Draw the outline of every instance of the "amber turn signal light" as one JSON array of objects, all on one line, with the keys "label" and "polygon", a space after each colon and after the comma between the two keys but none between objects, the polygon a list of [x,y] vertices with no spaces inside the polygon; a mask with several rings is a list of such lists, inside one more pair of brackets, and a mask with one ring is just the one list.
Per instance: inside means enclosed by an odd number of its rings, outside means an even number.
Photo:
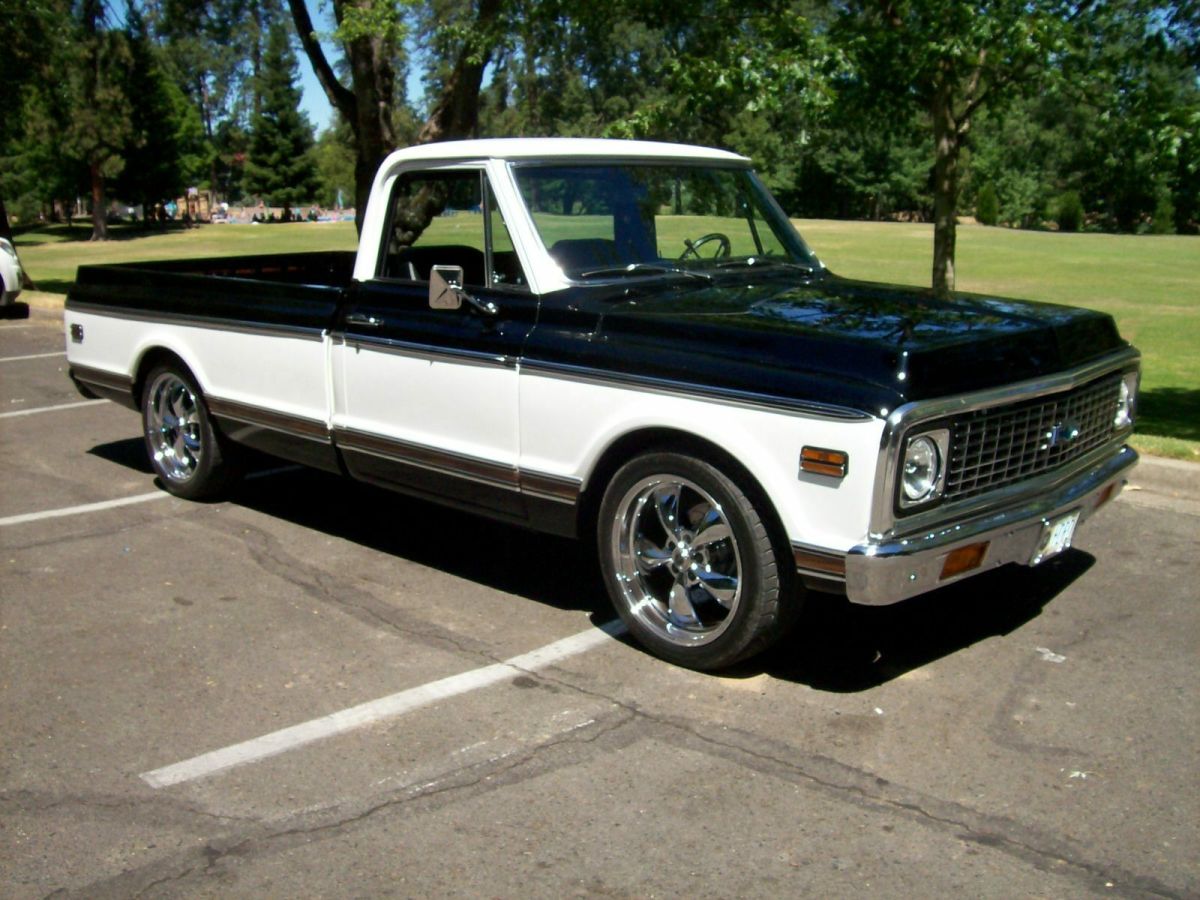
[{"label": "amber turn signal light", "polygon": [[943,565],[940,578],[944,580],[977,568],[981,566],[990,542],[982,542],[965,546],[950,552],[947,556]]},{"label": "amber turn signal light", "polygon": [[800,469],[804,472],[838,478],[843,478],[848,472],[848,454],[842,451],[804,446],[801,452]]}]

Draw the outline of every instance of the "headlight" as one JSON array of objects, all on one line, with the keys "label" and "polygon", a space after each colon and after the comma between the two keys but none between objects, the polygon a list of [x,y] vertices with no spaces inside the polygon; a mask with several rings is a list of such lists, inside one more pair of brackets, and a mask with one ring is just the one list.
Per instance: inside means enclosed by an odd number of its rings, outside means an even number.
[{"label": "headlight", "polygon": [[1122,429],[1132,426],[1135,410],[1139,376],[1137,372],[1125,373],[1120,386],[1117,407],[1113,424],[1115,429]]},{"label": "headlight", "polygon": [[936,485],[940,467],[937,448],[933,441],[926,437],[918,437],[910,442],[905,457],[902,485],[905,496],[909,501],[919,501],[928,497]]},{"label": "headlight", "polygon": [[932,500],[941,493],[945,472],[945,462],[949,440],[949,430],[941,429],[910,438],[907,443],[901,469],[901,506],[912,506]]}]

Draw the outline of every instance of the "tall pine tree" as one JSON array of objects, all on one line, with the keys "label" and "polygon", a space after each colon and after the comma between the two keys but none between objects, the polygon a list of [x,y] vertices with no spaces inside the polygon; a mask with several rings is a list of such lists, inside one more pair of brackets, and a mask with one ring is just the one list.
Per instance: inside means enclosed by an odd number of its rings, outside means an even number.
[{"label": "tall pine tree", "polygon": [[318,189],[315,165],[310,152],[313,145],[312,126],[300,108],[301,93],[297,86],[297,63],[286,26],[281,20],[271,25],[258,79],[258,112],[252,117],[250,147],[245,169],[245,183],[248,193],[258,196],[269,205],[289,207],[312,201]]},{"label": "tall pine tree", "polygon": [[131,5],[127,11],[126,33],[130,60],[124,75],[125,95],[136,100],[130,113],[134,134],[122,153],[126,165],[113,184],[115,194],[125,201],[141,204],[148,210],[157,202],[180,196],[186,187],[194,184],[206,173],[207,163],[199,113],[187,100],[180,88],[166,76],[159,48],[154,45],[139,10]]}]

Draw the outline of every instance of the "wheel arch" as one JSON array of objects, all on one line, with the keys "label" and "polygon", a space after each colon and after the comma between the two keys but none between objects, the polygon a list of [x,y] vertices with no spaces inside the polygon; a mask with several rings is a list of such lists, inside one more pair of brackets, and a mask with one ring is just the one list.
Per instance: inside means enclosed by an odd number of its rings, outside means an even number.
[{"label": "wheel arch", "polygon": [[603,451],[589,473],[578,505],[577,532],[583,540],[594,542],[597,516],[607,487],[621,466],[638,456],[654,452],[671,452],[692,455],[716,467],[737,483],[759,511],[770,532],[774,545],[782,549],[790,546],[786,528],[768,492],[753,473],[733,455],[715,443],[685,430],[667,427],[653,427],[634,430],[618,437]]},{"label": "wheel arch", "polygon": [[175,365],[194,380],[203,395],[203,388],[192,367],[177,351],[162,345],[153,345],[142,351],[134,367],[131,389],[135,405],[140,407],[148,378],[151,372],[161,365]]}]

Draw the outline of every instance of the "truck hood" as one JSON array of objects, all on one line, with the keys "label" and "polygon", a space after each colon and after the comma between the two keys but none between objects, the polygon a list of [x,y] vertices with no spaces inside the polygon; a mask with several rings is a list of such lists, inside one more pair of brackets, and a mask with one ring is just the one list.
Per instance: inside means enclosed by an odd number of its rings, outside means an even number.
[{"label": "truck hood", "polygon": [[757,283],[718,281],[706,284],[690,280],[606,296],[577,297],[572,309],[596,314],[595,327],[588,340],[595,363],[657,378],[853,407],[877,414],[906,402],[987,389],[1063,371],[1126,347],[1109,315],[1073,307],[961,294],[951,301],[939,301],[927,290],[845,280],[825,272],[810,278],[766,276]]}]

